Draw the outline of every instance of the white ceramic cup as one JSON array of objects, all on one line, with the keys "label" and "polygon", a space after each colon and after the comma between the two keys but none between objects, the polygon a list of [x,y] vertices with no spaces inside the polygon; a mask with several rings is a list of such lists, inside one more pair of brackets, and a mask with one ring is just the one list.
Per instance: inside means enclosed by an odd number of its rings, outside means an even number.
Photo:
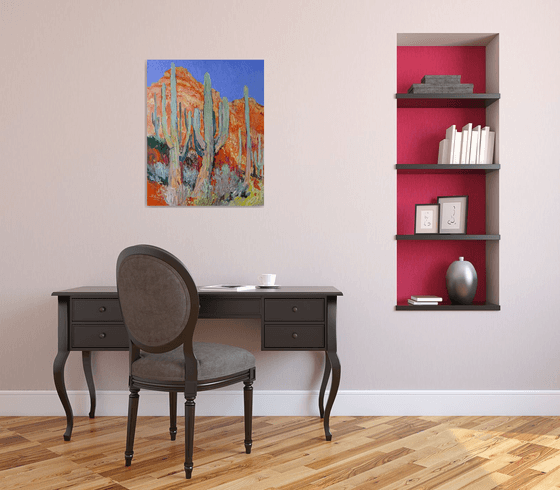
[{"label": "white ceramic cup", "polygon": [[274,285],[276,278],[276,274],[262,274],[258,276],[258,280],[261,286],[270,286]]}]

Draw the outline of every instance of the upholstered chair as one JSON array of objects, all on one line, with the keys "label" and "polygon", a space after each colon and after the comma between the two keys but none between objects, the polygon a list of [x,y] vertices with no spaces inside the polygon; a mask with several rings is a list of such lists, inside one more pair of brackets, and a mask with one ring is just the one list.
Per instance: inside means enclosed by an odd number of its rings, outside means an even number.
[{"label": "upholstered chair", "polygon": [[240,382],[244,382],[244,399],[245,451],[249,455],[252,445],[252,384],[255,379],[255,357],[244,349],[227,345],[213,343],[193,342],[193,334],[197,323],[199,308],[199,298],[196,285],[186,267],[176,257],[164,250],[150,245],[135,245],[122,251],[117,260],[117,285],[122,314],[129,337],[130,349],[129,401],[125,458],[126,467],[131,465],[140,391],[142,389],[169,392],[171,440],[175,440],[177,431],[176,422],[177,392],[183,392],[185,399],[185,468],[186,478],[191,478],[193,467],[193,453],[195,402],[197,392],[223,387]]}]

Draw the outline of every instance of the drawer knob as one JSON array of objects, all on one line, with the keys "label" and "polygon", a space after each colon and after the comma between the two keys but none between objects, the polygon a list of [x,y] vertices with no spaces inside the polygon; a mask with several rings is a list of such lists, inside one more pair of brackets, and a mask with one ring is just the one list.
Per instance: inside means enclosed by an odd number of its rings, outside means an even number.
[{"label": "drawer knob", "polygon": [[102,306],[99,308],[99,312],[103,313],[104,312],[106,311],[106,307]]},{"label": "drawer knob", "polygon": [[297,306],[294,306],[292,309],[292,310],[295,314],[298,310]]},{"label": "drawer knob", "polygon": [[292,335],[292,338],[297,339],[298,337],[298,335],[295,331]]},{"label": "drawer knob", "polygon": [[99,338],[104,339],[106,337],[106,333],[100,333],[99,336]]}]

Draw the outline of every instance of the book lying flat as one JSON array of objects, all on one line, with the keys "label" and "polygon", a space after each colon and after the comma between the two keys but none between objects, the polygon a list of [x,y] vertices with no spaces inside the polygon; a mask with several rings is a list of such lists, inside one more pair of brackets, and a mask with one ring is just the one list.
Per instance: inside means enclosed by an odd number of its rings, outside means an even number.
[{"label": "book lying flat", "polygon": [[422,302],[427,301],[434,302],[443,301],[442,297],[431,295],[411,295],[411,300],[416,301]]},{"label": "book lying flat", "polygon": [[408,299],[408,303],[411,305],[429,306],[434,305],[438,305],[439,303],[435,301],[413,301],[412,299]]},{"label": "book lying flat", "polygon": [[445,85],[437,84],[412,84],[412,86],[408,89],[408,93],[413,94],[472,94],[474,89],[474,84],[449,84]]},{"label": "book lying flat", "polygon": [[248,285],[226,284],[222,284],[218,285],[212,285],[199,287],[199,291],[233,291],[231,292],[240,291],[252,290],[256,289],[256,285]]},{"label": "book lying flat", "polygon": [[423,84],[438,85],[460,84],[461,75],[425,75],[420,82]]}]

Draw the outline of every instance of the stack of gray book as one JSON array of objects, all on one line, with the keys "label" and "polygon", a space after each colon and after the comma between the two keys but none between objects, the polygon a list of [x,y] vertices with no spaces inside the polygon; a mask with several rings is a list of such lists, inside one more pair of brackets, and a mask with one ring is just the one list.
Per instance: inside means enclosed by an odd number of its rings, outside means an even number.
[{"label": "stack of gray book", "polygon": [[474,86],[473,84],[465,83],[460,82],[461,75],[424,75],[420,84],[412,84],[408,91],[409,94],[472,94]]}]

